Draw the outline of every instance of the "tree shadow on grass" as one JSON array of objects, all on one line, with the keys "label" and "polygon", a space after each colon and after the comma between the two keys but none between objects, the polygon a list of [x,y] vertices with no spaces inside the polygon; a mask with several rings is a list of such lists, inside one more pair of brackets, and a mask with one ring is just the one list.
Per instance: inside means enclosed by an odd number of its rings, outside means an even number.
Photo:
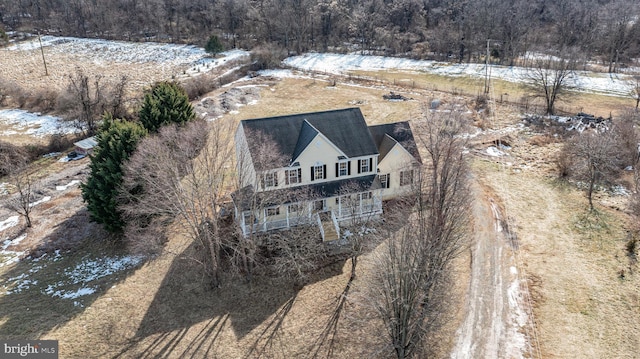
[{"label": "tree shadow on grass", "polygon": [[[294,286],[290,280],[264,276],[254,277],[251,283],[247,283],[242,279],[226,279],[222,288],[214,289],[209,288],[200,268],[191,259],[196,248],[192,244],[180,255],[175,258],[172,264],[137,330],[135,337],[114,358],[136,357],[140,358],[199,357],[214,357],[220,354],[215,351],[220,336],[227,328],[231,329],[235,337],[240,340],[260,326],[265,326],[248,349],[247,358],[257,358],[272,345],[279,332],[283,322],[293,305],[301,288]],[[341,274],[343,262],[333,264],[320,270],[312,276],[312,282],[319,281]]]},{"label": "tree shadow on grass", "polygon": [[[96,240],[105,236],[98,224],[89,222],[86,210],[81,209],[61,223],[34,248],[26,250],[32,254],[13,264],[0,268],[0,324],[0,337],[7,339],[37,339],[55,328],[63,325],[81,313],[103,293],[115,283],[123,280],[141,263],[141,259],[128,256],[120,246],[104,240]],[[27,231],[27,238],[31,234]]]}]

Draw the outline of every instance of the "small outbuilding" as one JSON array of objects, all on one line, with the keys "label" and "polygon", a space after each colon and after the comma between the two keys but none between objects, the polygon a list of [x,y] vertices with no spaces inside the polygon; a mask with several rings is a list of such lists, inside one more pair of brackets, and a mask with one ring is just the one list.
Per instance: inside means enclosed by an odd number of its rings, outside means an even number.
[{"label": "small outbuilding", "polygon": [[75,149],[74,147],[74,151],[78,154],[86,156],[90,155],[93,151],[93,148],[97,145],[97,141],[95,136],[91,136],[93,137],[90,137],[74,143]]}]

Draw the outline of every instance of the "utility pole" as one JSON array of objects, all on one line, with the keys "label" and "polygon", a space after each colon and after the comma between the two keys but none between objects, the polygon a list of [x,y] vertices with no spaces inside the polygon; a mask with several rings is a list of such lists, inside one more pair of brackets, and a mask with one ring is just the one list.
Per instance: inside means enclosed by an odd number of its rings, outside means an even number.
[{"label": "utility pole", "polygon": [[45,57],[41,40],[40,33],[38,30],[38,38],[40,46],[40,48],[42,56],[44,66],[45,70],[45,76],[48,76],[48,71],[46,62]]},{"label": "utility pole", "polygon": [[485,79],[484,90],[484,94],[488,94],[489,92],[489,61],[490,53],[489,46],[491,39],[487,39],[486,49],[485,66]]}]

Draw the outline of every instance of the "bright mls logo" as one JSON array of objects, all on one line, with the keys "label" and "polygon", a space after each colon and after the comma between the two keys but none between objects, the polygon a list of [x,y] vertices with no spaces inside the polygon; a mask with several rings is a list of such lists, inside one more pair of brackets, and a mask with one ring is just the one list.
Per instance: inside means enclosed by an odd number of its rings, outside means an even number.
[{"label": "bright mls logo", "polygon": [[12,358],[57,359],[58,357],[58,340],[25,340],[21,341],[17,340],[10,340],[8,341],[0,341],[1,346],[0,351],[2,354],[0,357],[9,359]]}]

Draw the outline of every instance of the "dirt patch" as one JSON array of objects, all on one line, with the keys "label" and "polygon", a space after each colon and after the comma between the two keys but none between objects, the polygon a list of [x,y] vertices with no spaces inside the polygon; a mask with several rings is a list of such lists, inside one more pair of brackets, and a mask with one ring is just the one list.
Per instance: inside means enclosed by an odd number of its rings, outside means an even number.
[{"label": "dirt patch", "polygon": [[243,106],[252,105],[256,104],[260,98],[261,87],[255,86],[245,86],[228,89],[219,94],[212,94],[201,99],[194,104],[194,109],[197,114],[209,120],[218,118],[228,113],[238,113],[238,109]]}]

